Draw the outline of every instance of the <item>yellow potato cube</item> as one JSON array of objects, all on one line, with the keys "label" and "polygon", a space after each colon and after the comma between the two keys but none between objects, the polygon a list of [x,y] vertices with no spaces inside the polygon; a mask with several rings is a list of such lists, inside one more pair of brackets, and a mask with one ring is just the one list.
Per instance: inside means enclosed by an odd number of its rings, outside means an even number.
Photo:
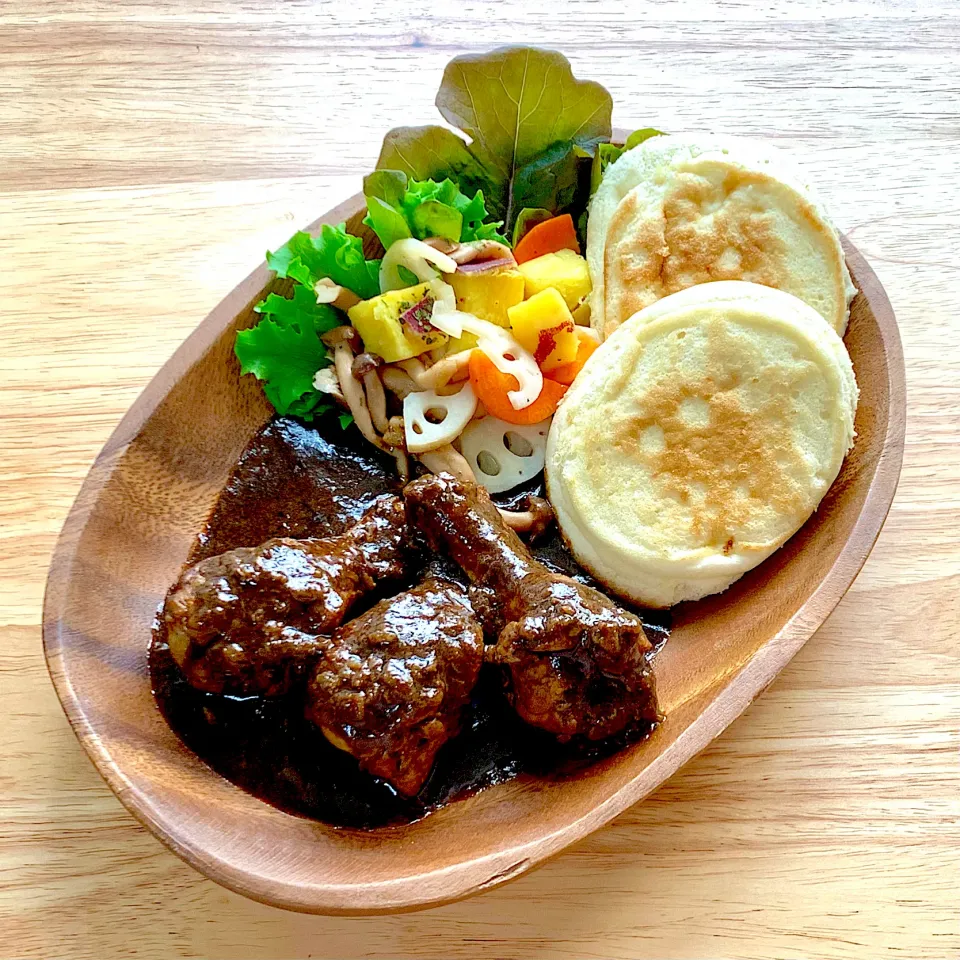
[{"label": "yellow potato cube", "polygon": [[464,332],[460,337],[449,339],[445,355],[452,355],[466,350],[470,350],[476,348],[478,343],[478,339],[476,335],[468,332]]},{"label": "yellow potato cube", "polygon": [[387,362],[409,359],[446,342],[447,337],[429,323],[434,300],[430,284],[424,283],[411,287],[386,293],[357,304],[348,311],[350,321],[361,337],[366,351],[380,356]]},{"label": "yellow potato cube", "polygon": [[503,327],[509,328],[508,309],[522,301],[525,294],[525,278],[515,266],[505,266],[480,272],[459,269],[445,278],[453,288],[456,295],[458,309]]},{"label": "yellow potato cube", "polygon": [[541,291],[551,287],[559,291],[569,309],[573,311],[583,299],[592,290],[587,263],[583,257],[571,250],[561,250],[556,252],[547,254],[519,265],[519,269],[525,279],[525,295],[528,299]]},{"label": "yellow potato cube", "polygon": [[519,343],[533,354],[545,374],[576,359],[579,342],[571,313],[560,293],[555,288],[547,288],[521,303],[510,308],[508,312],[513,334]]}]

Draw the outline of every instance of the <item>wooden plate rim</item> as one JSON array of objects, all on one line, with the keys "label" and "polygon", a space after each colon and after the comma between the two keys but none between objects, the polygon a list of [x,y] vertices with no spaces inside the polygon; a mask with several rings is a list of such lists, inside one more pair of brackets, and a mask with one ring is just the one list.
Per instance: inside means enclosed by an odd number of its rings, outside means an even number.
[{"label": "wooden plate rim", "polygon": [[[150,797],[138,789],[117,765],[78,702],[65,658],[64,617],[70,579],[83,529],[124,452],[170,390],[206,352],[235,317],[259,298],[272,275],[264,262],[219,303],[159,371],[126,413],[94,462],[67,517],[52,556],[43,607],[43,644],[48,670],[68,720],[92,762],[125,807],[175,853],[216,882],[263,903],[308,913],[365,914],[421,909],[457,900],[510,880],[592,832],[655,789],[721,733],[748,707],[822,624],[854,580],[875,543],[894,498],[901,467],[904,441],[905,377],[902,347],[893,310],[880,282],[859,251],[844,237],[844,252],[861,289],[870,288],[869,304],[879,331],[887,375],[887,413],[881,454],[859,515],[842,550],[822,582],[781,630],[762,647],[701,715],[659,757],[587,815],[548,836],[422,875],[372,883],[302,885],[267,879],[229,865],[208,850],[186,847],[156,811]],[[364,206],[359,193],[317,220],[308,229],[313,233],[323,223],[337,224],[348,219]]]}]

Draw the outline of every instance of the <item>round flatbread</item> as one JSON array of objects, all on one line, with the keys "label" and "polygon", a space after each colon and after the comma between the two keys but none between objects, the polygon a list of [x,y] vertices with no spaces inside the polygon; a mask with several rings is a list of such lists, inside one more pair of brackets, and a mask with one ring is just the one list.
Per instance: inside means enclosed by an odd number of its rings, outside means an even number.
[{"label": "round flatbread", "polygon": [[745,139],[677,136],[656,136],[623,155],[608,169],[589,207],[587,255],[592,281],[591,324],[605,338],[628,317],[665,296],[699,283],[721,280],[745,280],[788,292],[810,304],[842,337],[849,315],[849,304],[856,292],[847,269],[838,235],[813,190],[778,152]]},{"label": "round flatbread", "polygon": [[621,325],[590,358],[562,402],[550,428],[546,457],[547,488],[564,537],[577,561],[614,592],[643,606],[664,607],[721,591],[780,547],[811,515],[834,480],[852,443],[858,391],[850,359],[838,334],[807,304],[788,294],[744,281],[703,284],[659,300]]}]

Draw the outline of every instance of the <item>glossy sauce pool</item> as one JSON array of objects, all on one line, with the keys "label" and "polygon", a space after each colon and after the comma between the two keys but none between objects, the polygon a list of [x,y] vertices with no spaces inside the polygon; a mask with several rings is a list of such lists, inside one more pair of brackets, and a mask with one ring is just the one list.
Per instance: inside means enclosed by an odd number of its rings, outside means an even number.
[{"label": "glossy sauce pool", "polygon": [[[160,710],[184,743],[223,776],[278,808],[340,826],[368,828],[415,819],[457,797],[518,776],[565,777],[649,732],[645,725],[600,743],[559,745],[553,736],[522,723],[503,697],[500,668],[484,665],[459,735],[442,747],[427,785],[415,800],[403,798],[385,782],[359,770],[355,759],[332,746],[304,716],[302,695],[271,699],[210,694],[194,690],[183,679],[168,650],[163,629],[157,625],[150,653],[151,682]],[[320,537],[341,533],[379,494],[400,491],[392,459],[383,458],[353,430],[342,431],[335,418],[315,429],[286,418],[275,418],[254,437],[238,461],[192,551],[190,563],[241,546],[253,546],[275,536]],[[532,552],[550,567],[591,583],[567,552],[554,525]],[[654,645],[666,640],[667,620],[638,610]],[[426,564],[460,580],[460,572],[438,560]],[[358,614],[382,597],[376,593],[353,610]],[[421,570],[410,584],[393,585],[387,596],[420,579]],[[517,494],[542,492],[537,482]]]}]

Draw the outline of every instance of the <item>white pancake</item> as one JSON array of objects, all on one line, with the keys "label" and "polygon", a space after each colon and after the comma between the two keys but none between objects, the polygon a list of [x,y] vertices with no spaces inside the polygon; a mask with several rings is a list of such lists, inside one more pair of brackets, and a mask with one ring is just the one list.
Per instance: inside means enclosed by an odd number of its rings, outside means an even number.
[{"label": "white pancake", "polygon": [[562,402],[550,429],[546,458],[547,487],[562,533],[577,561],[614,592],[643,606],[662,607],[720,592],[779,548],[811,515],[835,479],[852,442],[858,390],[849,356],[838,335],[813,308],[789,294],[747,282],[733,281],[699,285],[657,301],[622,324],[591,357]]},{"label": "white pancake", "polygon": [[592,280],[591,323],[601,336],[609,335],[625,318],[662,297],[695,284],[717,280],[747,280],[789,292],[813,306],[841,336],[849,316],[849,304],[856,292],[846,266],[838,235],[816,193],[781,153],[763,144],[741,138],[716,138],[701,136],[656,136],[620,157],[607,170],[589,209],[587,255]]}]

